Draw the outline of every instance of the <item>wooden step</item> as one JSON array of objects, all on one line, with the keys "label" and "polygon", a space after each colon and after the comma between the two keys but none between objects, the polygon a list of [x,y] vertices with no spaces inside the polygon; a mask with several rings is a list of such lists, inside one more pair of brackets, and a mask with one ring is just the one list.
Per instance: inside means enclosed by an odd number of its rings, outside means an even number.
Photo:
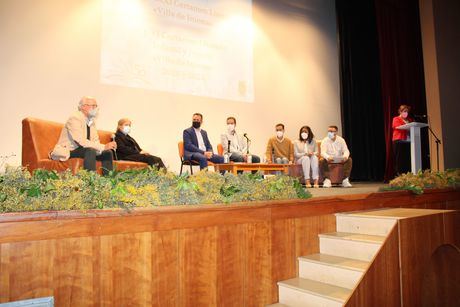
[{"label": "wooden step", "polygon": [[363,242],[380,244],[384,242],[385,240],[385,236],[371,235],[358,233],[336,232],[330,232],[332,233],[327,233],[319,234],[320,237],[327,237],[337,239],[353,241],[358,241]]},{"label": "wooden step", "polygon": [[342,268],[364,272],[369,266],[370,262],[366,261],[363,261],[355,259],[336,256],[332,255],[318,253],[316,254],[312,254],[307,256],[303,256],[299,257],[299,260],[306,261],[315,262],[325,264],[331,266],[336,266]]},{"label": "wooden step", "polygon": [[381,218],[369,216],[358,216],[354,214],[339,213],[335,214],[336,218],[337,231],[339,232],[356,233],[372,235],[384,236],[388,235],[397,222],[396,219]]},{"label": "wooden step", "polygon": [[338,286],[350,289],[354,288],[362,276],[365,270],[369,266],[369,262],[353,259],[324,254],[314,254],[306,256],[299,257],[299,277]]},{"label": "wooden step", "polygon": [[320,244],[320,253],[325,254],[342,257],[347,256],[345,257],[365,261],[371,261],[378,251],[385,239],[385,236],[380,236],[361,234],[337,232],[331,233],[319,234]]},{"label": "wooden step", "polygon": [[278,283],[279,289],[279,299],[280,303],[292,306],[342,306],[351,294],[352,290],[307,279],[301,278],[295,278],[287,280]]}]

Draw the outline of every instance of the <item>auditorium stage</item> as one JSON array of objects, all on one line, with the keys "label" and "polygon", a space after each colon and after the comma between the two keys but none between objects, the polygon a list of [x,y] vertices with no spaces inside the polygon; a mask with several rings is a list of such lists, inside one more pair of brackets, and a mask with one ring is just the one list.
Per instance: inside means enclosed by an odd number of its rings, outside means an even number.
[{"label": "auditorium stage", "polygon": [[[383,183],[355,183],[353,188],[311,189],[314,195],[311,199],[227,204],[223,205],[165,206],[132,210],[103,210],[13,213],[0,214],[0,303],[31,297],[54,296],[56,306],[69,306],[118,305],[125,306],[134,304],[164,306],[175,305],[179,301],[181,306],[219,306],[223,305],[244,306],[263,306],[278,301],[277,281],[296,277],[298,257],[319,252],[319,234],[336,231],[336,213],[387,208],[460,209],[460,191],[451,189],[426,190],[421,196],[405,191],[377,193]],[[458,223],[460,217],[457,213],[454,223]]]}]

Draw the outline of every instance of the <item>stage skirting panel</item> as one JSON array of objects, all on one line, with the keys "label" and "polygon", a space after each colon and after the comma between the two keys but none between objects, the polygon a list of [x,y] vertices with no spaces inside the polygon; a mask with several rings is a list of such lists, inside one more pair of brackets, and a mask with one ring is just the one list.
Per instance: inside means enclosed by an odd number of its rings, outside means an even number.
[{"label": "stage skirting panel", "polygon": [[335,231],[335,213],[389,207],[433,208],[438,209],[460,209],[460,192],[451,190],[432,190],[418,196],[407,192],[391,192],[316,198],[305,200],[244,204],[166,207],[131,211],[50,212],[7,214],[0,215],[0,302],[50,296],[54,296],[56,306],[261,306],[278,301],[276,282],[296,276],[297,256],[319,252],[318,234]]}]

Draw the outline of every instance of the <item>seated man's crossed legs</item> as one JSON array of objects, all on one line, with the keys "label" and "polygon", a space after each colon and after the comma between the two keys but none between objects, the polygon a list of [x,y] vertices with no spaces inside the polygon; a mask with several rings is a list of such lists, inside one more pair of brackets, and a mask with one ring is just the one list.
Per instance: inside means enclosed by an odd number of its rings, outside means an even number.
[{"label": "seated man's crossed legs", "polygon": [[210,161],[216,164],[219,164],[224,163],[224,159],[222,156],[214,154],[208,159],[204,154],[198,153],[193,153],[191,157],[191,160],[197,161],[199,163],[200,167],[200,169],[203,169],[208,167],[208,161]]}]

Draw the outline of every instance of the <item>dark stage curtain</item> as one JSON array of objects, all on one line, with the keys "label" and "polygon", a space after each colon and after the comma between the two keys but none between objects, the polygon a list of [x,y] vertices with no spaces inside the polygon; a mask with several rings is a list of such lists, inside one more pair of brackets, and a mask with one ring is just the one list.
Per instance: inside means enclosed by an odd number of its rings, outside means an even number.
[{"label": "dark stage curtain", "polygon": [[[337,19],[339,37],[342,116],[344,135],[348,142],[353,156],[353,171],[351,176],[353,180],[388,180],[393,178],[392,132],[391,127],[392,117],[396,115],[399,104],[411,105],[413,114],[426,114],[426,107],[420,27],[418,8],[418,0],[399,1],[395,0],[336,0]],[[428,140],[425,132],[422,141],[425,145],[423,167],[428,168]]]},{"label": "dark stage curtain", "polygon": [[337,0],[336,4],[340,57],[341,95],[343,134],[350,149],[353,160],[353,167],[351,176],[352,180],[368,181],[382,181],[385,167],[385,145],[380,88],[380,71],[375,10],[373,1]]},{"label": "dark stage curtain", "polygon": [[[385,179],[388,180],[394,177],[393,166],[392,143],[392,130],[391,126],[393,117],[397,115],[397,109],[402,103],[412,106],[411,114],[426,115],[426,104],[422,49],[418,0],[407,0],[403,1],[393,0],[375,0],[380,55],[382,103],[384,120],[386,149],[386,160]],[[429,168],[428,145],[427,132],[425,128],[422,135],[423,153],[423,168]]]}]

